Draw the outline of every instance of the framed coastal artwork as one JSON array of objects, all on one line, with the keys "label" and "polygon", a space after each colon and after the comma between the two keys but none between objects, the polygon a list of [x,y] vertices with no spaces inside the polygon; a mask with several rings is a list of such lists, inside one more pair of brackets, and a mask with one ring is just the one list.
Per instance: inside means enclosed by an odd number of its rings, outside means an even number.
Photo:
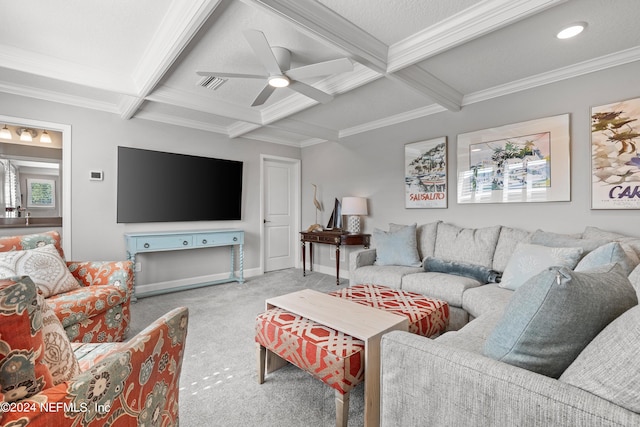
[{"label": "framed coastal artwork", "polygon": [[405,208],[447,208],[447,140],[445,137],[405,144]]},{"label": "framed coastal artwork", "polygon": [[640,98],[636,98],[591,108],[592,187],[591,185],[592,209],[640,209]]},{"label": "framed coastal artwork", "polygon": [[459,204],[567,201],[570,201],[570,154],[569,113],[462,134],[457,136],[457,162],[458,170],[457,200]]},{"label": "framed coastal artwork", "polygon": [[47,179],[27,179],[27,207],[33,208],[34,207],[42,207],[51,208],[55,207],[55,181]]}]

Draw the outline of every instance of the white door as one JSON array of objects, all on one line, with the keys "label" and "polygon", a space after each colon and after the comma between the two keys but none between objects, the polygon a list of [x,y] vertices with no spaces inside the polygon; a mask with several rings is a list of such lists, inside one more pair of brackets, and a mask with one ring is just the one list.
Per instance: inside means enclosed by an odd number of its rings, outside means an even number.
[{"label": "white door", "polygon": [[279,159],[264,159],[263,166],[264,233],[264,247],[265,271],[271,271],[295,267],[297,235],[297,224],[296,217],[298,199],[297,195],[298,163]]}]

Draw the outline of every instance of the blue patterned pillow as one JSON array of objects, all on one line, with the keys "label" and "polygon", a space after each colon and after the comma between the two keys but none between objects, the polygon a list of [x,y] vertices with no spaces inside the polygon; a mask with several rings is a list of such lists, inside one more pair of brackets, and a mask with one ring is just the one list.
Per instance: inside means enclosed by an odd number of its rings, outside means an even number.
[{"label": "blue patterned pillow", "polygon": [[416,228],[417,224],[413,224],[408,226],[395,228],[394,231],[385,232],[376,228],[373,233],[373,239],[376,250],[376,265],[394,265],[420,267],[421,263],[417,249]]}]

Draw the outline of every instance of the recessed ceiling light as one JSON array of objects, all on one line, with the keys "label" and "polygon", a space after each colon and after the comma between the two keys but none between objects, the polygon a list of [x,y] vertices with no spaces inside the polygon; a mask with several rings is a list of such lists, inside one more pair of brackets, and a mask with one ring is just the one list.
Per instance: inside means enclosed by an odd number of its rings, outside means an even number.
[{"label": "recessed ceiling light", "polygon": [[282,87],[286,87],[289,85],[290,81],[287,77],[283,75],[278,75],[280,76],[273,76],[269,78],[268,83],[270,86],[278,88]]},{"label": "recessed ceiling light", "polygon": [[578,22],[564,28],[559,32],[557,34],[557,38],[562,39],[566,39],[571,38],[581,33],[586,27],[588,23],[582,22]]}]

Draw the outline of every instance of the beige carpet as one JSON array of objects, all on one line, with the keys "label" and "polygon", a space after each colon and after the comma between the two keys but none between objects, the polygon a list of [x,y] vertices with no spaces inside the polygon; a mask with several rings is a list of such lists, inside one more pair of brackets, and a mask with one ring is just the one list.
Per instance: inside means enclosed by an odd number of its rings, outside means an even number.
[{"label": "beige carpet", "polygon": [[[242,285],[235,283],[216,285],[141,299],[132,305],[132,324],[130,336],[136,334],[154,320],[174,307],[185,306],[190,310],[189,329],[181,379],[180,402],[180,423],[181,427],[212,426],[284,426],[317,427],[335,425],[335,406],[333,389],[293,366],[286,367],[267,376],[264,384],[258,385],[254,333],[255,315],[264,310],[264,299],[307,288],[326,292],[336,290],[335,277],[313,272],[303,278],[301,270],[292,269],[268,273],[262,276],[250,278]],[[363,426],[363,384],[351,391],[349,426]]]}]

